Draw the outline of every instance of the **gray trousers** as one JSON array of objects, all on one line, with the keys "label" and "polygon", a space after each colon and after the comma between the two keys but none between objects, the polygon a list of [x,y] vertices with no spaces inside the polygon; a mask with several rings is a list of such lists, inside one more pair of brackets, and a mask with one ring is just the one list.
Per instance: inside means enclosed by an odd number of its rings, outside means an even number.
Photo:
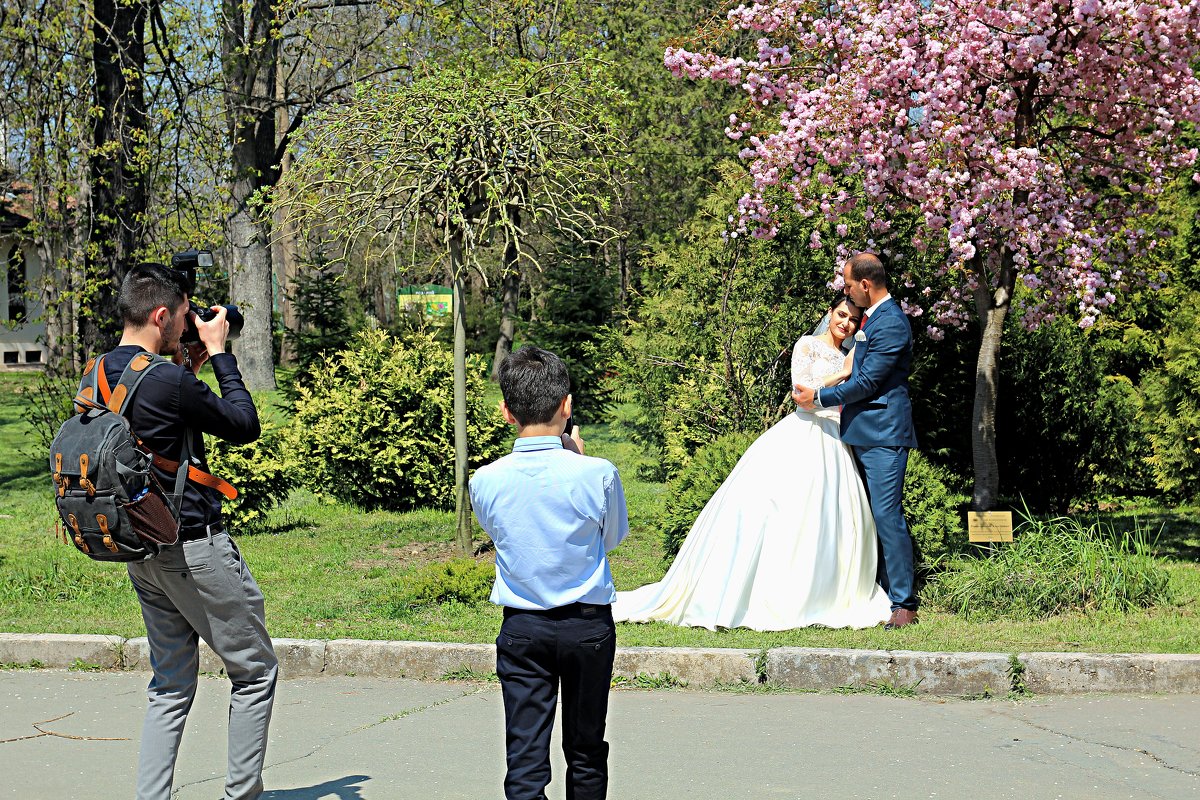
[{"label": "gray trousers", "polygon": [[164,549],[156,559],[128,564],[128,571],[139,599],[148,636],[153,677],[148,687],[149,702],[143,728],[138,769],[137,800],[168,800],[171,793],[174,767],[185,723],[198,686],[199,642],[202,638],[222,660],[232,685],[229,711],[227,800],[258,798],[262,792],[262,773],[277,676],[277,660],[266,628],[263,596],[235,544],[226,532]]}]

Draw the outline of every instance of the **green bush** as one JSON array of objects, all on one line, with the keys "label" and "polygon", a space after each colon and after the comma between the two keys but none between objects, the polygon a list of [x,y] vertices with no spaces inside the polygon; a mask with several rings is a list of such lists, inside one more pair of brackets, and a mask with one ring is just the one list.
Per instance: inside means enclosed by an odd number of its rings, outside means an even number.
[{"label": "green bush", "polygon": [[736,465],[742,455],[756,439],[755,435],[735,432],[725,435],[698,449],[690,461],[668,484],[666,491],[666,504],[658,525],[662,538],[666,560],[673,560],[702,509]]},{"label": "green bush", "polygon": [[913,539],[918,568],[932,569],[945,558],[963,550],[969,542],[964,524],[964,513],[971,499],[960,491],[958,479],[947,470],[932,463],[917,451],[910,451],[904,486],[904,505],[910,532]]},{"label": "green bush", "polygon": [[430,564],[420,568],[408,583],[405,594],[410,602],[417,605],[429,605],[447,602],[457,602],[465,604],[478,604],[489,599],[495,575],[495,568],[491,563],[467,558],[456,558],[448,561]]},{"label": "green bush", "polygon": [[745,189],[739,171],[725,169],[723,179],[675,238],[657,247],[642,275],[643,293],[634,296],[629,322],[605,339],[613,368],[610,380],[620,399],[635,407],[634,418],[624,421],[629,436],[651,455],[660,468],[646,476],[660,481],[674,476],[701,446],[731,432],[761,432],[778,419],[790,389],[790,354],[793,343],[821,319],[833,294],[825,286],[832,277],[833,252],[809,246],[816,220],[793,219],[769,242],[748,237],[726,238],[728,210]]},{"label": "green bush", "polygon": [[559,355],[567,365],[571,381],[574,415],[579,423],[597,423],[604,420],[613,401],[614,389],[604,378],[610,367],[605,351],[598,344],[611,321],[617,300],[618,280],[606,266],[606,259],[584,247],[561,244],[547,261],[543,273],[538,277],[542,285],[538,294],[539,306],[537,318],[524,325],[520,335],[522,341],[543,347]]},{"label": "green bush", "polygon": [[[356,335],[349,349],[331,355],[313,373],[311,386],[300,386],[289,436],[293,455],[300,463],[305,483],[318,495],[332,497],[370,509],[407,510],[424,507],[451,509],[454,503],[453,388],[453,357],[432,335],[415,333],[401,340],[379,331],[365,330]],[[468,359],[467,398],[469,465],[473,469],[504,454],[509,433],[496,408],[485,401],[485,378],[480,358]]]},{"label": "green bush", "polygon": [[1146,378],[1142,385],[1146,417],[1153,422],[1150,428],[1151,451],[1147,460],[1151,467],[1155,485],[1171,499],[1191,502],[1200,498],[1200,315],[1196,308],[1200,293],[1192,292],[1183,297],[1165,338],[1163,366]]},{"label": "green bush", "polygon": [[325,354],[337,351],[345,347],[351,336],[344,285],[339,274],[331,270],[323,263],[306,265],[297,276],[290,299],[296,318],[296,329],[286,331],[284,335],[292,349],[295,360],[292,381],[281,387],[285,395],[293,401],[298,397],[298,385],[307,385],[311,380],[311,371],[318,366]]},{"label": "green bush", "polygon": [[986,557],[957,557],[925,587],[924,599],[932,605],[960,614],[969,619],[1038,619],[1073,611],[1131,611],[1171,602],[1172,596],[1168,573],[1161,561],[1152,556],[1144,535],[1119,535],[1097,523],[1087,527],[1070,517],[1041,520],[1026,518],[1016,531],[1014,544],[1001,546]]},{"label": "green bush", "polygon": [[286,500],[295,483],[295,465],[286,455],[286,430],[264,420],[260,436],[255,442],[243,445],[235,445],[215,437],[206,437],[206,451],[210,473],[229,481],[237,490],[239,495],[233,500],[224,502],[223,515],[235,532],[246,532],[261,528],[266,520],[266,511]]},{"label": "green bush", "polygon": [[32,385],[21,389],[27,398],[23,404],[22,415],[33,431],[27,442],[27,454],[41,461],[45,458],[52,442],[62,424],[76,413],[73,401],[79,388],[81,374],[72,369],[63,370],[52,367],[38,374]]},{"label": "green bush", "polygon": [[997,411],[997,452],[1005,496],[1019,497],[1034,510],[1063,512],[1080,503],[1115,496],[1136,496],[1151,491],[1151,475],[1144,458],[1150,447],[1150,436],[1157,426],[1143,415],[1134,387],[1143,365],[1153,362],[1157,336],[1121,320],[1105,318],[1085,333],[1070,319],[1063,318],[1030,332],[1014,322],[1006,328],[1001,370],[1001,397],[1012,399],[1001,403]]}]

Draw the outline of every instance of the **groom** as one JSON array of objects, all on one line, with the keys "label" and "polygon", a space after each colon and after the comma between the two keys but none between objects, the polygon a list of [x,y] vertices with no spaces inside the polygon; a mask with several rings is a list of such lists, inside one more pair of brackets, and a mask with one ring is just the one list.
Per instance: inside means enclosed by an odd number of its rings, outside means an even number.
[{"label": "groom", "polygon": [[918,602],[915,595],[913,544],[902,509],[902,495],[909,448],[917,446],[907,382],[912,360],[912,336],[907,317],[889,294],[887,271],[878,256],[864,251],[852,257],[844,266],[845,291],[852,301],[865,310],[855,341],[852,377],[838,386],[816,390],[795,385],[792,398],[803,408],[842,406],[841,439],[851,446],[865,481],[880,544],[879,584],[889,595],[893,613],[884,628],[892,630],[916,623]]}]

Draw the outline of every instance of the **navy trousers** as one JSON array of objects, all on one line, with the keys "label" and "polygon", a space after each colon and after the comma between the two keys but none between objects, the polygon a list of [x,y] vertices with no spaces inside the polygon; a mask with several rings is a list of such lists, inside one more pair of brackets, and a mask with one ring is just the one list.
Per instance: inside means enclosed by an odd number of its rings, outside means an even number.
[{"label": "navy trousers", "polygon": [[497,642],[497,673],[501,686],[505,712],[507,772],[504,787],[506,800],[546,800],[545,788],[551,780],[550,743],[557,699],[561,688],[563,716],[562,743],[567,767],[566,800],[604,800],[608,784],[608,745],[604,738],[608,700],[615,654],[615,627],[610,606],[576,603],[542,612],[507,608]]},{"label": "navy trousers", "polygon": [[917,610],[918,601],[915,595],[914,558],[912,540],[902,508],[903,485],[908,459],[908,448],[884,446],[856,446],[852,448],[864,480],[877,530],[880,554],[877,581],[888,595],[893,609]]}]

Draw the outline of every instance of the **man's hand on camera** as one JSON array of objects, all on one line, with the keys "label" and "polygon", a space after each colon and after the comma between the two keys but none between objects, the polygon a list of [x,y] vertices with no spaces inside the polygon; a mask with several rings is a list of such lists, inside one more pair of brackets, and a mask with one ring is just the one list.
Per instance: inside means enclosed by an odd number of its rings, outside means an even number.
[{"label": "man's hand on camera", "polygon": [[192,318],[198,332],[200,343],[204,346],[209,357],[225,352],[225,345],[229,329],[227,318],[227,309],[223,306],[213,306],[212,310],[216,312],[214,317],[207,322],[203,321],[192,312]]},{"label": "man's hand on camera", "polygon": [[203,344],[197,343],[183,345],[176,353],[175,363],[181,364],[188,367],[197,376],[202,366],[209,360],[209,354]]}]

